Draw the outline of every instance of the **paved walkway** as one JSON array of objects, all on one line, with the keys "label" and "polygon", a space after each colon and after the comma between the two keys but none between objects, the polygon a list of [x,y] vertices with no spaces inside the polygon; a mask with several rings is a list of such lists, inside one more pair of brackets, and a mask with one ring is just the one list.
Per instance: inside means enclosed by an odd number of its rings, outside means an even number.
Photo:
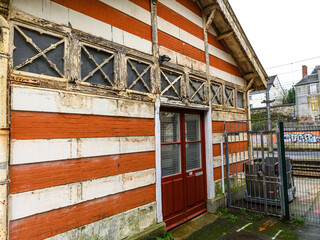
[{"label": "paved walkway", "polygon": [[220,212],[219,216],[208,213],[206,213],[171,231],[172,236],[177,240],[185,239],[188,240],[212,240],[216,239],[223,240],[256,240],[279,239],[283,239],[320,240],[320,225],[312,225],[300,224],[296,222],[281,221],[279,218],[267,217],[257,214],[247,213],[243,211],[233,211],[231,212],[227,210],[222,213]]}]

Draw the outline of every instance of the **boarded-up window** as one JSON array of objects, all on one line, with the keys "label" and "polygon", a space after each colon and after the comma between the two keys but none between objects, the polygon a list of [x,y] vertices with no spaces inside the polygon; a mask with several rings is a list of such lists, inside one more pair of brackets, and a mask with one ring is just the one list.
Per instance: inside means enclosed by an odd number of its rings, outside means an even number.
[{"label": "boarded-up window", "polygon": [[177,73],[166,70],[161,69],[161,95],[169,96],[179,98],[181,97],[181,92],[180,87],[181,89],[181,83],[182,75]]},{"label": "boarded-up window", "polygon": [[14,30],[14,41],[13,62],[13,66],[14,70],[16,70],[38,74],[42,74],[50,76],[62,78],[65,77],[64,64],[65,66],[64,57],[65,41],[64,37],[54,36],[54,34],[45,33],[20,26],[15,25]]},{"label": "boarded-up window", "polygon": [[239,91],[237,91],[237,107],[240,108],[244,108],[244,93]]},{"label": "boarded-up window", "polygon": [[190,100],[197,101],[197,102],[201,102],[206,101],[206,82],[207,81],[193,78],[190,78],[189,83],[189,94]]},{"label": "boarded-up window", "polygon": [[127,61],[127,85],[128,89],[129,89],[142,92],[150,93],[152,92],[151,77],[151,64],[149,63],[142,62],[138,60],[128,58]]},{"label": "boarded-up window", "polygon": [[213,104],[218,105],[222,105],[222,85],[218,83],[211,83],[211,100]]},{"label": "boarded-up window", "polygon": [[225,96],[224,98],[225,102],[225,106],[232,107],[234,107],[235,106],[234,101],[234,89],[226,86],[225,89]]},{"label": "boarded-up window", "polygon": [[81,47],[81,77],[82,81],[87,82],[93,84],[107,86],[111,87],[115,85],[115,76],[114,71],[115,57],[115,53],[114,53],[98,48],[91,47],[83,45]]}]

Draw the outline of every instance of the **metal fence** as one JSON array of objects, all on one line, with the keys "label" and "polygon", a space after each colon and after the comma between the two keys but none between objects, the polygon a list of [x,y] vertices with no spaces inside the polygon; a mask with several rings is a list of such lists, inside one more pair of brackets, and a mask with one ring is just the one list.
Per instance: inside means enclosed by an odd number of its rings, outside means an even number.
[{"label": "metal fence", "polygon": [[305,222],[316,224],[320,224],[320,148],[320,123],[284,123],[284,133],[285,155],[292,159],[293,174],[293,178],[296,189],[295,198],[293,202],[289,205],[291,218],[303,218]]},{"label": "metal fence", "polygon": [[294,219],[298,218],[312,224],[320,224],[320,123],[302,123],[288,122],[284,123],[280,122],[276,119],[269,120],[263,119],[258,120],[225,122],[225,135],[226,175],[228,195],[228,206],[262,213],[270,215],[283,216],[289,219]]},{"label": "metal fence", "polygon": [[[282,197],[283,191],[281,180],[281,169],[282,163],[278,160],[280,146],[278,120],[274,119],[269,121],[265,119],[258,120],[225,122],[225,142],[226,160],[227,178],[228,200],[228,206],[266,214],[270,215],[283,216],[284,212]],[[292,191],[292,178],[288,177],[288,189]],[[290,162],[287,158],[287,167],[290,171]],[[292,201],[293,197],[291,192],[291,197],[290,201]],[[289,171],[288,176],[291,176]]]}]

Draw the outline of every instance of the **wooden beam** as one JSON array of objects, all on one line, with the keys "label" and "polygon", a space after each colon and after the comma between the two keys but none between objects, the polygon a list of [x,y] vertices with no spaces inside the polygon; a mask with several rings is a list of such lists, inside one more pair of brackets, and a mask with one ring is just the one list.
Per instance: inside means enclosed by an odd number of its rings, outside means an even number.
[{"label": "wooden beam", "polygon": [[207,16],[211,14],[213,10],[217,9],[219,7],[218,4],[213,4],[209,6],[208,6],[202,10],[203,15]]},{"label": "wooden beam", "polygon": [[206,22],[205,27],[205,29],[207,32],[212,22],[216,12],[216,9],[213,9],[211,13]]},{"label": "wooden beam", "polygon": [[253,77],[250,81],[246,87],[245,92],[247,92],[251,87],[254,82],[255,77]]},{"label": "wooden beam", "polygon": [[255,77],[259,77],[258,76],[256,73],[252,72],[250,73],[248,73],[244,75],[244,79],[247,80],[249,80]]},{"label": "wooden beam", "polygon": [[219,41],[224,39],[234,34],[234,32],[233,31],[229,31],[229,32],[224,33],[218,36],[217,39]]}]

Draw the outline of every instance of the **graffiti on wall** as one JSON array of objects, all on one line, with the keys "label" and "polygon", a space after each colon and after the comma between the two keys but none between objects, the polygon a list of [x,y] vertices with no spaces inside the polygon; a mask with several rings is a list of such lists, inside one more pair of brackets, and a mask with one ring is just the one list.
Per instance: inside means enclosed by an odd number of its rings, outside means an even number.
[{"label": "graffiti on wall", "polygon": [[319,132],[309,132],[305,133],[288,133],[284,134],[284,141],[287,143],[302,143],[315,144],[320,143],[320,137]]}]

